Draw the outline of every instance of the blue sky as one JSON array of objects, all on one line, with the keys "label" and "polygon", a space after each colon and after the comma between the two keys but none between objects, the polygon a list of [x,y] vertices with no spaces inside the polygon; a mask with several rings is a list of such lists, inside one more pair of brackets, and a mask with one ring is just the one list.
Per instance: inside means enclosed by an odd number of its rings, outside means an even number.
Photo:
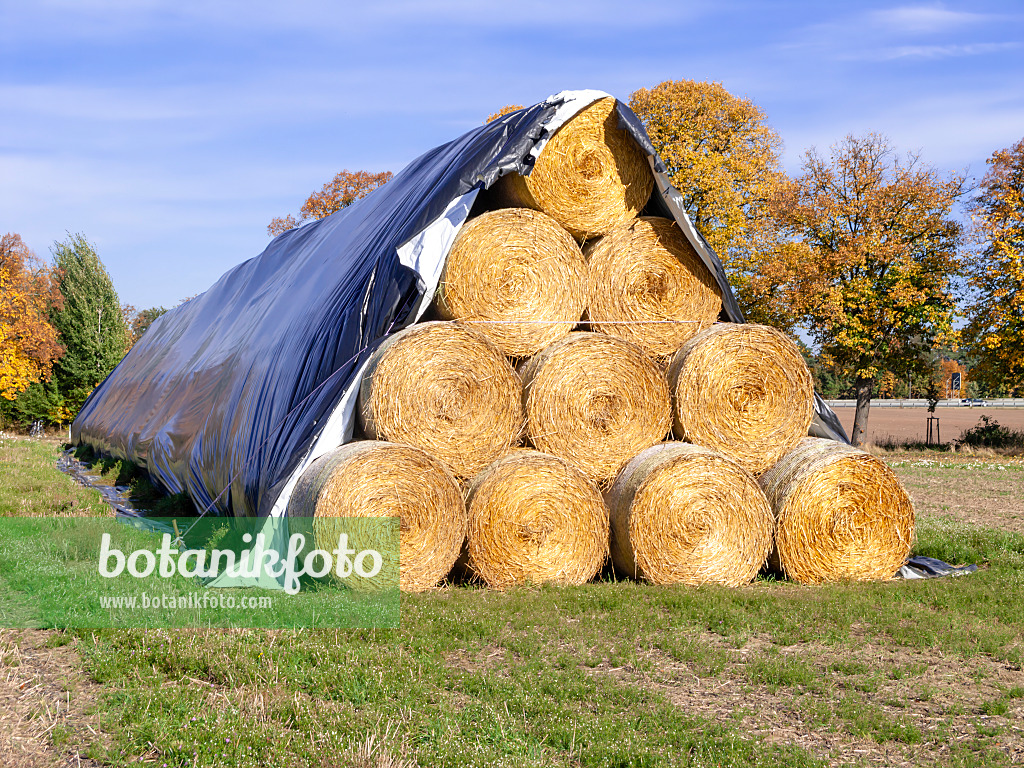
[{"label": "blue sky", "polygon": [[848,133],[882,132],[901,150],[918,150],[927,164],[981,176],[988,155],[1024,137],[1024,2],[883,3],[648,0],[490,3],[479,0],[350,3],[309,0],[286,2],[192,0],[0,0],[0,232],[17,232],[45,259],[53,242],[80,231],[96,246],[124,303],[170,306],[207,288],[228,268],[259,253],[269,242],[265,227],[274,216],[297,212],[304,198],[342,169],[399,170],[420,153],[481,123],[488,114],[509,103],[532,104],[562,89],[595,88],[627,100],[632,91],[670,79],[714,80],[758,104],[784,140],[786,169],[795,172],[807,147],[827,148]]}]

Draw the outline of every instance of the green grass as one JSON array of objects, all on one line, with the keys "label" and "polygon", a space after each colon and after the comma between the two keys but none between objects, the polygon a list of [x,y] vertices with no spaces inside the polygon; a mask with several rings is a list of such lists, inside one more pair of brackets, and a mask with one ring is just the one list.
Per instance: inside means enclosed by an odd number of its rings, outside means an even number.
[{"label": "green grass", "polygon": [[83,488],[67,476],[56,470],[55,464],[60,448],[56,443],[24,439],[2,439],[0,443],[0,516],[77,515],[110,515],[110,509],[97,491]]},{"label": "green grass", "polygon": [[[978,660],[1022,667],[1024,536],[974,528],[944,517],[919,520],[917,551],[952,562],[978,562],[980,571],[957,579],[809,587],[767,579],[739,589],[658,587],[632,582],[602,581],[575,588],[521,588],[500,592],[460,586],[403,598],[400,629],[316,631],[82,630],[54,635],[74,644],[89,674],[103,687],[98,705],[104,729],[112,738],[92,756],[114,766],[137,759],[168,766],[304,766],[389,765],[388,759],[442,766],[808,766],[829,764],[828,756],[754,734],[744,718],[761,710],[765,696],[782,703],[765,718],[799,718],[797,727],[844,742],[876,744],[907,763],[955,765],[1008,766],[1005,722],[1024,696],[1021,685],[981,699],[950,703],[928,675],[931,657],[967,665]],[[705,712],[678,702],[693,694],[699,703],[723,686],[740,692]],[[20,448],[20,463],[43,460],[38,447]],[[12,504],[10,486],[0,486],[0,504]],[[44,508],[48,492],[41,487],[35,508]],[[371,736],[375,761],[362,759]],[[841,759],[856,765],[856,756],[839,748]]]}]

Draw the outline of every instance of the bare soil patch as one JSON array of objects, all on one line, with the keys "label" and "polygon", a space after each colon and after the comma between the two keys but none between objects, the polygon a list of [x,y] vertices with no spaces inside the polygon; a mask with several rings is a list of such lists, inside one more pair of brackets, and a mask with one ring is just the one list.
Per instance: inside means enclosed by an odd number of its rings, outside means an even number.
[{"label": "bare soil patch", "polygon": [[984,458],[962,457],[958,460],[941,454],[936,458],[923,458],[920,453],[913,458],[903,458],[898,455],[886,456],[914,501],[916,513],[920,516],[940,516],[949,517],[980,527],[1024,533],[1024,461],[1020,458]]},{"label": "bare soil patch", "polygon": [[[859,648],[838,650],[810,643],[778,649],[765,638],[752,636],[742,648],[729,647],[718,635],[706,633],[700,640],[725,650],[729,658],[724,670],[709,677],[708,672],[653,651],[654,672],[600,665],[592,673],[610,675],[624,682],[658,690],[675,705],[708,718],[738,725],[753,737],[781,745],[796,745],[834,765],[911,766],[948,764],[953,753],[971,752],[975,741],[998,730],[1000,750],[1009,763],[1024,762],[1024,698],[1005,699],[1007,691],[1024,684],[1024,671],[983,656],[965,661],[938,653],[885,646],[866,640]],[[794,659],[813,668],[821,684],[812,689],[801,686],[771,686],[751,683],[747,668],[768,658]],[[1005,710],[990,703],[1006,700]]]},{"label": "bare soil patch", "polygon": [[55,646],[56,632],[35,630],[0,630],[0,765],[11,768],[68,768],[81,766],[98,768],[101,764],[86,756],[91,745],[103,742],[95,717],[91,714],[100,687],[85,677],[81,670],[81,660],[71,644]]},{"label": "bare soil patch", "polygon": [[[872,407],[869,414],[866,441],[873,443],[885,442],[889,437],[901,442],[924,442],[927,436],[927,408]],[[1014,430],[1024,430],[1024,408],[958,407],[938,407],[934,414],[939,420],[939,431],[942,441],[949,442],[960,437],[963,431],[979,424],[982,414],[994,419],[1001,425]],[[855,411],[854,407],[836,407],[835,411],[849,436],[852,432]]]}]

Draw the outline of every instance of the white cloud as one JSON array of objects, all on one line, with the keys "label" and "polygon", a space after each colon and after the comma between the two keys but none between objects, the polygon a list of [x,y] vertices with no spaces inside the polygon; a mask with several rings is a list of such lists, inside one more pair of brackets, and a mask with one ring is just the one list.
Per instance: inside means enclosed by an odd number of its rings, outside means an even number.
[{"label": "white cloud", "polygon": [[914,45],[876,48],[849,54],[843,58],[850,60],[866,60],[883,61],[901,59],[936,59],[994,54],[1021,48],[1023,43],[1017,42],[960,44],[938,45]]},{"label": "white cloud", "polygon": [[866,17],[873,25],[894,34],[928,34],[961,29],[966,26],[989,22],[998,17],[988,14],[948,10],[940,5],[917,5],[900,7],[870,12]]},{"label": "white cloud", "polygon": [[960,90],[905,99],[880,101],[875,109],[858,111],[856,115],[833,108],[811,121],[779,126],[786,140],[786,167],[791,173],[797,170],[805,150],[813,146],[823,153],[849,133],[858,135],[872,131],[886,135],[899,152],[920,151],[924,162],[940,168],[959,172],[967,170],[976,175],[984,172],[984,161],[994,151],[1010,145],[1024,135],[1024,100],[1018,92],[980,89],[969,91]]}]

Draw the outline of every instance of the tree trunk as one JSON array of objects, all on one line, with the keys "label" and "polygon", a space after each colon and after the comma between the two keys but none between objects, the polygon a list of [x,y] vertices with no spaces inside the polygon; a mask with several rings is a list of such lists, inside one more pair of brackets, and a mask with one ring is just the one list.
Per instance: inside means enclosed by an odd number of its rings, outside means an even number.
[{"label": "tree trunk", "polygon": [[853,428],[851,437],[853,446],[861,446],[864,440],[870,408],[871,393],[875,382],[874,378],[866,378],[858,377],[855,384],[856,394],[856,408]]}]

